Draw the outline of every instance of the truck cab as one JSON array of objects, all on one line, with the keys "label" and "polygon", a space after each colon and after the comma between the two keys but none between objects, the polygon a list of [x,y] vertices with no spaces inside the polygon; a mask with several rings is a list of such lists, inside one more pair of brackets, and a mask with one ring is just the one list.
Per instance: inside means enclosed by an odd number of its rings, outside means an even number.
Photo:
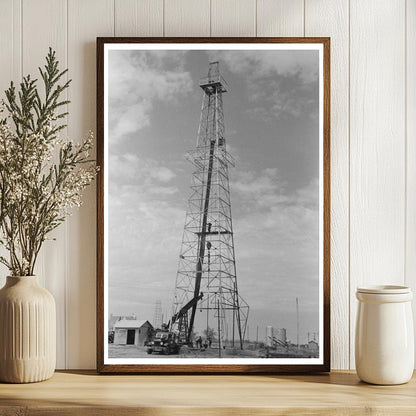
[{"label": "truck cab", "polygon": [[179,347],[177,336],[175,333],[168,331],[158,331],[148,345],[147,352],[149,354],[157,353],[166,355],[173,354],[178,354],[180,346]]}]

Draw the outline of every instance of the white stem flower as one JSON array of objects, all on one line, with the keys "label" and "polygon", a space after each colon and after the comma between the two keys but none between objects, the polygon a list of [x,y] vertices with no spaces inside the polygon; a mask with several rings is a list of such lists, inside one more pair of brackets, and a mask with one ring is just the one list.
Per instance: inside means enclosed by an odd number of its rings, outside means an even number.
[{"label": "white stem flower", "polygon": [[69,81],[62,86],[56,84],[67,71],[59,72],[54,52],[50,50],[46,60],[45,71],[40,69],[46,92],[43,101],[39,95],[35,82],[28,76],[23,79],[21,90],[17,96],[13,83],[6,92],[8,102],[0,101],[0,242],[9,252],[10,258],[0,257],[0,262],[8,267],[12,275],[32,275],[39,251],[44,241],[48,239],[48,234],[62,223],[73,207],[80,207],[83,190],[94,180],[97,169],[94,162],[89,159],[89,154],[93,144],[92,132],[78,145],[59,136],[59,131],[64,127],[56,122],[66,115],[59,110],[69,102],[59,100],[59,96],[68,87]]}]

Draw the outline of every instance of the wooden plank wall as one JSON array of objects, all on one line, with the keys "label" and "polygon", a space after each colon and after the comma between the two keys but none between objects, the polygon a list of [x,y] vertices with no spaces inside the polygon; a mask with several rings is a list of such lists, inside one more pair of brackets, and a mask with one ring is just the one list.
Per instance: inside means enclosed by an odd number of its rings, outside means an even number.
[{"label": "wooden plank wall", "polygon": [[[405,59],[406,63],[405,72],[405,113],[406,127],[405,138],[406,150],[406,168],[405,172],[406,178],[406,201],[405,234],[406,238],[405,243],[406,250],[405,255],[405,284],[411,286],[415,291],[416,287],[416,0],[407,0],[406,5],[406,20],[405,24],[406,30],[406,46]],[[416,298],[413,301],[413,309],[414,321],[416,324]]]},{"label": "wooden plank wall", "polygon": [[[63,66],[69,66],[69,77],[73,79],[68,95],[70,100],[68,126],[64,134],[77,141],[95,127],[95,37],[104,36],[330,36],[332,40],[332,112],[331,117],[332,139],[332,262],[331,326],[332,330],[332,368],[354,368],[354,334],[356,307],[355,290],[358,285],[389,282],[416,286],[416,0],[219,0],[0,0],[0,91],[4,91],[11,79],[18,81],[24,73],[35,73],[50,45],[55,49]],[[37,272],[43,282],[53,293],[57,302],[58,326],[58,368],[95,368],[95,189],[94,185],[86,193],[83,205],[56,234],[58,241],[47,243],[40,259]],[[1,268],[1,284],[7,272]]]}]

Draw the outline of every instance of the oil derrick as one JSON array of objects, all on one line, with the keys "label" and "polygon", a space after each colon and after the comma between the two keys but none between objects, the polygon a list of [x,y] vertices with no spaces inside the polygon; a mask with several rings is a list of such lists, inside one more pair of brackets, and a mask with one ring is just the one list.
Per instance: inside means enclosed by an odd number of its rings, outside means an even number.
[{"label": "oil derrick", "polygon": [[242,350],[247,323],[249,308],[247,304],[238,293],[229,182],[229,167],[234,167],[234,161],[226,148],[222,95],[226,92],[226,84],[219,71],[219,62],[211,62],[209,66],[208,76],[199,82],[203,92],[202,107],[196,149],[187,153],[187,158],[194,166],[190,196],[188,203],[176,281],[173,309],[174,315],[188,304],[193,306],[175,323],[173,329],[177,331],[182,341],[190,344],[195,326],[201,332],[205,329],[214,328],[220,349],[229,333],[233,347],[236,341]]},{"label": "oil derrick", "polygon": [[156,299],[155,305],[153,321],[153,327],[156,329],[161,329],[162,327],[162,319],[163,321],[162,314],[162,306],[161,301],[159,298],[157,301]]}]

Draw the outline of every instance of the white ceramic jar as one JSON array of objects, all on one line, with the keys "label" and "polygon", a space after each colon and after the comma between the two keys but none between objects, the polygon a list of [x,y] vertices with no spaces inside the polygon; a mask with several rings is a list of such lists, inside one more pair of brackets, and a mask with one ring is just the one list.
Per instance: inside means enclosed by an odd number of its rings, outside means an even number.
[{"label": "white ceramic jar", "polygon": [[413,320],[411,302],[413,295],[410,288],[402,286],[374,286],[367,288],[358,288],[356,295],[359,302],[356,327],[355,352],[355,360],[357,373],[360,379],[368,383],[388,385],[407,383],[412,376],[414,365],[414,343]]}]

